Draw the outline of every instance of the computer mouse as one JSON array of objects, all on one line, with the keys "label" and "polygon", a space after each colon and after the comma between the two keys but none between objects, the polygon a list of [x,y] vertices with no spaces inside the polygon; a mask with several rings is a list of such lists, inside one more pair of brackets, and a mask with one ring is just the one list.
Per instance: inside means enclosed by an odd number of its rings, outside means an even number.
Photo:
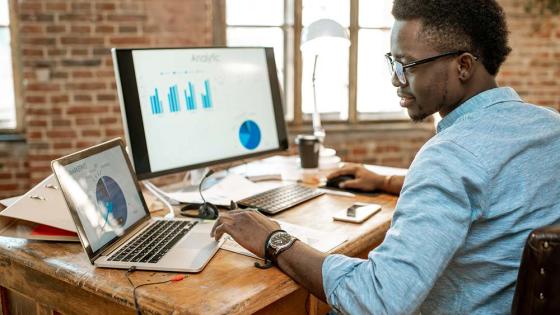
[{"label": "computer mouse", "polygon": [[355,179],[355,176],[353,175],[340,175],[326,181],[326,187],[339,188],[339,184],[346,181]]}]

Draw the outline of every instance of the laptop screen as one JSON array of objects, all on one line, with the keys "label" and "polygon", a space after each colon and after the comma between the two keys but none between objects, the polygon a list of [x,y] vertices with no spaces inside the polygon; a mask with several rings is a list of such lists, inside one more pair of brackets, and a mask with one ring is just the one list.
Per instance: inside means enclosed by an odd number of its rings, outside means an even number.
[{"label": "laptop screen", "polygon": [[140,193],[119,141],[112,141],[113,145],[100,151],[98,147],[86,150],[71,156],[63,158],[53,163],[53,169],[64,193],[70,210],[77,225],[81,240],[90,257],[97,251],[114,241],[141,220],[149,215],[146,209],[144,200]]}]

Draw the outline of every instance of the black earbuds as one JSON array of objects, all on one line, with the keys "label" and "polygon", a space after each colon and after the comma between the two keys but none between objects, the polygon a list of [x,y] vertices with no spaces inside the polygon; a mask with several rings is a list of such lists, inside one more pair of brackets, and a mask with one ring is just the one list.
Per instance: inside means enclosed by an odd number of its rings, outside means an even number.
[{"label": "black earbuds", "polygon": [[201,190],[201,188],[206,178],[210,177],[214,172],[210,169],[202,179],[199,185],[199,193],[204,203],[192,203],[188,204],[181,208],[181,215],[189,217],[199,218],[204,219],[217,219],[219,214],[218,208],[213,204],[205,200]]}]

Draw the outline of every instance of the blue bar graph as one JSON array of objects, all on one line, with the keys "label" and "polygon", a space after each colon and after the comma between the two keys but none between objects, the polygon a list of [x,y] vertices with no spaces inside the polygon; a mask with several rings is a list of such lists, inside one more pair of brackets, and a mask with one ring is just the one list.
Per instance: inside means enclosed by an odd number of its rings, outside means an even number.
[{"label": "blue bar graph", "polygon": [[205,80],[204,82],[205,94],[204,93],[201,95],[203,106],[203,108],[210,109],[208,108],[212,108],[212,96],[210,87],[209,80]]},{"label": "blue bar graph", "polygon": [[169,88],[168,99],[169,104],[170,112],[176,112],[180,111],[180,103],[178,95],[178,89],[177,85],[175,85]]},{"label": "blue bar graph", "polygon": [[[183,94],[187,111],[194,111],[198,108],[197,99],[197,95],[195,89],[195,85],[189,81],[183,90]],[[168,88],[167,99],[170,114],[181,111],[181,103],[180,101],[178,85],[176,84]],[[209,80],[204,80],[204,93],[198,93],[201,97],[202,107],[204,109],[212,109],[213,107],[212,94]],[[163,103],[160,98],[158,89],[154,88],[154,95],[150,95],[151,114],[157,115],[163,113]]]},{"label": "blue bar graph", "polygon": [[197,105],[196,102],[194,86],[190,81],[188,84],[188,91],[189,93],[187,95],[187,90],[184,90],[184,92],[186,103],[186,107],[188,111],[192,111],[196,109]]},{"label": "blue bar graph", "polygon": [[154,95],[150,96],[151,109],[153,114],[161,114],[163,111],[162,103],[159,97],[158,89],[156,87],[155,90]]}]

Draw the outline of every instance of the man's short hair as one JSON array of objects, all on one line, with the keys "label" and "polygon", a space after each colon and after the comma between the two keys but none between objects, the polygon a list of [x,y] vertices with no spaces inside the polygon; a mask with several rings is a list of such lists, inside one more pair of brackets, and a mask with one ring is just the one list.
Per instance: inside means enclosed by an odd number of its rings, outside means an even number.
[{"label": "man's short hair", "polygon": [[470,52],[478,57],[488,72],[492,75],[496,75],[501,65],[505,60],[511,49],[508,45],[508,32],[504,11],[495,0],[395,0],[392,13],[397,20],[410,20],[419,19],[422,23],[422,29],[419,36],[437,50],[443,52],[455,50],[462,50]]}]

